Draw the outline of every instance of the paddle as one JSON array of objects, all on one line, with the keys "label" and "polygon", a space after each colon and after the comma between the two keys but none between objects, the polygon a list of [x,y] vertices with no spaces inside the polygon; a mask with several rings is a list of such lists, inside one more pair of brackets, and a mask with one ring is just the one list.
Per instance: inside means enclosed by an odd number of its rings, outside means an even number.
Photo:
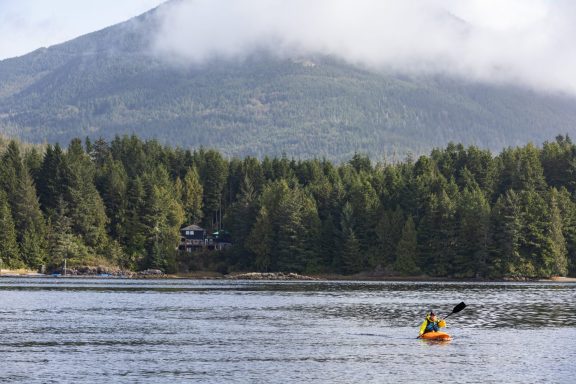
[{"label": "paddle", "polygon": [[467,305],[463,302],[457,304],[453,309],[451,313],[444,317],[444,319],[455,313],[457,313],[463,310],[466,306]]}]

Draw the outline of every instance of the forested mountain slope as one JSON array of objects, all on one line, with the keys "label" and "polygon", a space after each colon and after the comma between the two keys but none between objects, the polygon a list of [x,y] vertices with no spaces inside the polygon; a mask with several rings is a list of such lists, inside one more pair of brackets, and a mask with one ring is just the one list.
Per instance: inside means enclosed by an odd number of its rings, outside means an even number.
[{"label": "forested mountain slope", "polygon": [[238,61],[217,60],[197,66],[175,66],[149,53],[149,44],[158,22],[154,10],[137,18],[47,49],[41,49],[24,56],[0,61],[0,133],[34,142],[66,143],[73,137],[111,138],[118,134],[136,134],[144,138],[155,138],[166,144],[197,148],[201,146],[216,148],[229,156],[274,156],[284,154],[298,158],[325,157],[332,160],[347,160],[357,151],[376,159],[393,154],[423,153],[452,141],[476,145],[496,151],[508,146],[549,140],[560,133],[576,134],[576,98],[542,94],[510,86],[488,85],[443,77],[415,77],[367,70],[324,56],[281,58],[263,52]]}]

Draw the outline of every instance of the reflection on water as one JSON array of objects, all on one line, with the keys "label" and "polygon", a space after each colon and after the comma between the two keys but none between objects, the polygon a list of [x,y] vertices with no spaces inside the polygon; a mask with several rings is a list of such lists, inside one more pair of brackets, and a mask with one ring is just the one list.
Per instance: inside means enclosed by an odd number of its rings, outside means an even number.
[{"label": "reflection on water", "polygon": [[[4,279],[0,280],[0,355],[3,361],[0,382],[45,383],[87,382],[128,382],[277,383],[426,382],[430,381],[515,383],[542,382],[574,382],[576,351],[572,341],[576,336],[576,284],[528,283],[304,282],[252,282],[176,280],[60,279]],[[448,343],[433,343],[416,340],[419,325],[429,309],[446,316],[459,301],[465,301],[468,308],[448,318],[448,331],[455,339]]]}]

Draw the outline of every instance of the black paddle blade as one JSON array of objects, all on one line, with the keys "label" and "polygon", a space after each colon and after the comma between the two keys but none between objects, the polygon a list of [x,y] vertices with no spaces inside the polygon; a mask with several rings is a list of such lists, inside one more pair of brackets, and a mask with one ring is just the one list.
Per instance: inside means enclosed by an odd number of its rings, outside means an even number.
[{"label": "black paddle blade", "polygon": [[461,311],[462,310],[466,307],[466,304],[463,302],[462,302],[455,306],[452,312],[452,313],[456,313]]}]

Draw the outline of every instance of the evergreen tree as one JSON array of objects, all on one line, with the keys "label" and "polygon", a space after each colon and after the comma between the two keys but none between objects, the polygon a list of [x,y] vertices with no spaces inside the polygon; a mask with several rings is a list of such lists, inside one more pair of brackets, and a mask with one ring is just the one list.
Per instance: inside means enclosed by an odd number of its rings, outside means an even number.
[{"label": "evergreen tree", "polygon": [[557,202],[562,220],[562,232],[566,241],[568,274],[572,276],[576,276],[576,203],[572,199],[570,194],[566,188],[561,188],[558,192],[558,197]]},{"label": "evergreen tree", "polygon": [[353,229],[351,228],[345,228],[343,232],[343,237],[344,237],[341,263],[340,271],[344,274],[349,275],[354,274],[360,272],[363,268],[361,247]]},{"label": "evergreen tree", "polygon": [[529,190],[520,192],[522,215],[522,241],[520,244],[520,252],[523,262],[520,266],[519,272],[522,276],[529,277],[550,277],[552,265],[554,261],[554,256],[546,251],[550,240],[548,236],[548,229],[550,225],[549,207],[542,195],[535,191]]},{"label": "evergreen tree", "polygon": [[405,220],[401,209],[398,205],[394,211],[386,210],[383,212],[376,228],[376,233],[378,241],[378,258],[372,263],[375,265],[379,265],[383,267],[391,265],[396,261],[396,249],[402,235],[402,231],[405,224]]},{"label": "evergreen tree", "polygon": [[218,229],[221,225],[221,219],[223,206],[222,195],[224,186],[227,179],[227,165],[221,154],[212,150],[204,152],[203,160],[203,167],[200,171],[204,193],[204,199],[203,203],[205,216],[211,229]]},{"label": "evergreen tree", "polygon": [[16,230],[12,217],[10,208],[4,192],[0,189],[0,258],[2,264],[10,268],[19,268],[24,266],[21,259],[17,241]]},{"label": "evergreen tree", "polygon": [[424,260],[423,270],[430,273],[435,276],[446,276],[452,273],[452,268],[457,248],[456,205],[445,190],[440,191],[442,192],[430,196],[429,203],[426,214],[419,230],[420,237],[419,242],[422,254],[427,256]]},{"label": "evergreen tree", "polygon": [[179,229],[184,221],[184,212],[174,192],[174,186],[170,181],[165,167],[158,167],[154,173],[145,175],[144,192],[143,218],[145,242],[146,256],[143,267],[148,268],[156,268],[169,272],[174,268],[175,258],[175,246],[179,243],[180,235]]},{"label": "evergreen tree", "polygon": [[554,142],[545,142],[541,151],[540,157],[545,177],[549,186],[559,188],[564,187],[573,193],[576,189],[576,180],[573,179],[576,172],[576,147],[572,142],[568,136],[559,135]]},{"label": "evergreen tree", "polygon": [[109,159],[98,168],[95,184],[105,206],[105,213],[108,220],[107,231],[110,236],[115,239],[121,239],[125,237],[125,226],[127,215],[128,176],[121,162]]},{"label": "evergreen tree", "polygon": [[203,216],[202,207],[203,188],[197,171],[195,167],[191,167],[187,172],[183,182],[182,191],[182,202],[185,213],[186,222],[190,224],[199,224]]},{"label": "evergreen tree", "polygon": [[458,235],[458,244],[453,266],[453,272],[456,277],[473,277],[477,275],[486,275],[487,271],[487,264],[489,248],[489,232],[490,206],[485,196],[477,185],[474,187],[465,189],[460,196],[457,209]]},{"label": "evergreen tree", "polygon": [[305,257],[305,245],[304,238],[306,235],[302,216],[301,203],[296,192],[290,191],[285,183],[281,182],[279,194],[279,200],[275,212],[275,226],[277,229],[277,245],[275,248],[278,270],[285,271],[302,272],[305,268],[306,262]]},{"label": "evergreen tree", "polygon": [[259,212],[255,223],[245,244],[247,249],[255,254],[254,265],[258,271],[268,271],[273,268],[272,253],[274,242],[272,227],[269,214],[266,207],[262,207]]},{"label": "evergreen tree", "polygon": [[1,157],[0,170],[0,179],[1,187],[6,193],[8,201],[12,208],[12,210],[15,206],[15,200],[17,193],[17,187],[21,176],[24,170],[19,146],[13,139],[9,144],[5,152]]},{"label": "evergreen tree", "polygon": [[21,250],[22,258],[27,266],[36,270],[42,270],[48,258],[48,243],[46,238],[44,228],[41,232],[37,232],[30,228],[28,228],[24,233],[20,248]]},{"label": "evergreen tree", "polygon": [[341,254],[343,246],[342,234],[333,217],[330,215],[322,221],[319,236],[319,248],[318,255],[322,270],[319,272],[328,272],[332,270],[334,265],[337,265],[341,263]]},{"label": "evergreen tree", "polygon": [[510,148],[503,151],[498,158],[500,171],[498,187],[495,193],[500,194],[505,193],[508,189],[512,189],[516,191],[531,190],[541,192],[546,191],[546,181],[544,177],[544,171],[540,159],[540,155],[538,149],[529,143],[525,148]]},{"label": "evergreen tree", "polygon": [[62,271],[66,262],[68,267],[75,265],[84,265],[93,255],[83,242],[81,238],[74,234],[72,228],[72,221],[69,216],[69,210],[67,202],[61,197],[57,204],[56,209],[49,224],[48,248],[49,248],[48,268],[53,270]]},{"label": "evergreen tree", "polygon": [[[2,157],[2,164],[0,171],[2,185],[13,216],[17,239],[20,245],[22,254],[21,260],[31,263],[28,267],[37,268],[42,263],[45,257],[46,248],[45,237],[45,225],[44,218],[41,211],[34,183],[26,165],[20,155],[20,150],[18,145],[15,141],[11,141],[6,152]],[[36,242],[35,254],[30,254],[30,243],[32,236]],[[22,246],[26,239],[26,243],[23,248]]]},{"label": "evergreen tree", "polygon": [[359,272],[363,269],[364,261],[363,262],[364,255],[362,252],[360,243],[356,235],[354,228],[353,210],[350,203],[346,203],[343,208],[342,215],[342,222],[341,224],[343,240],[343,246],[339,269],[343,274],[354,274]]},{"label": "evergreen tree", "polygon": [[521,243],[523,242],[522,233],[522,216],[520,204],[520,199],[517,193],[512,190],[510,190],[498,198],[492,210],[491,217],[491,232],[493,236],[491,243],[490,259],[491,273],[492,277],[512,276],[516,276],[520,275],[519,270],[524,263],[520,251]]},{"label": "evergreen tree", "polygon": [[563,234],[563,226],[560,208],[558,202],[558,191],[554,188],[552,188],[548,195],[549,213],[549,224],[547,233],[548,237],[543,259],[547,261],[547,266],[546,270],[547,274],[559,276],[566,276],[568,272],[568,264],[566,240]]},{"label": "evergreen tree", "polygon": [[53,147],[48,145],[39,171],[36,180],[39,198],[43,210],[49,214],[55,210],[59,200],[63,198],[68,187],[69,171],[64,154],[60,146],[57,144]]},{"label": "evergreen tree", "polygon": [[148,235],[146,226],[144,222],[145,212],[145,193],[142,180],[138,177],[128,180],[127,194],[126,199],[126,212],[123,236],[119,239],[121,245],[123,245],[129,257],[135,261],[138,264],[145,253],[145,247],[146,239]]},{"label": "evergreen tree", "polygon": [[108,220],[104,203],[95,186],[95,167],[90,158],[85,152],[79,139],[71,140],[66,157],[66,162],[68,166],[67,188],[64,195],[67,206],[67,214],[71,221],[71,226],[73,233],[81,248],[88,247],[87,251],[81,253],[88,255],[98,253],[102,253],[109,240],[106,231]]},{"label": "evergreen tree", "polygon": [[414,222],[411,216],[409,216],[405,223],[402,230],[401,237],[399,241],[395,252],[396,254],[396,259],[394,265],[394,270],[404,275],[417,275],[420,271],[417,261],[418,257],[418,252],[417,235]]},{"label": "evergreen tree", "polygon": [[238,200],[233,203],[228,214],[225,218],[225,222],[226,228],[229,228],[231,232],[232,243],[234,244],[234,253],[235,261],[245,268],[249,268],[254,261],[246,255],[250,249],[248,240],[252,229],[255,224],[257,219],[258,209],[256,202],[257,197],[251,182],[247,175],[246,175],[240,191],[238,195]]},{"label": "evergreen tree", "polygon": [[[13,198],[13,209],[15,222],[19,236],[19,241],[22,241],[25,231],[30,231],[38,235],[40,244],[44,243],[42,239],[45,234],[45,224],[44,217],[40,208],[39,200],[36,193],[36,189],[32,179],[26,167],[22,166],[22,172],[19,176],[16,188],[16,194]],[[43,258],[42,254],[38,257]]]}]

